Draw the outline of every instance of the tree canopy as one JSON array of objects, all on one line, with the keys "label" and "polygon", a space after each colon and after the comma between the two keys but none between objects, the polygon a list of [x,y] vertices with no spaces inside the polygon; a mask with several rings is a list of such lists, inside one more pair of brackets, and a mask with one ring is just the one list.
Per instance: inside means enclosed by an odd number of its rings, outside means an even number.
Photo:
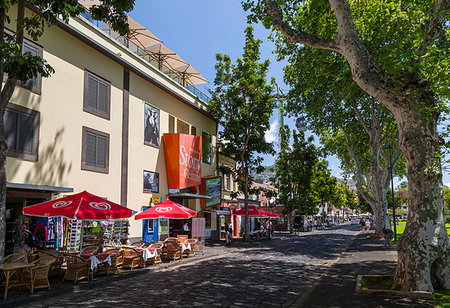
[{"label": "tree canopy", "polygon": [[239,184],[239,188],[244,194],[246,212],[245,219],[245,228],[246,240],[248,240],[248,196],[250,185],[249,179],[251,170],[261,170],[262,158],[256,154],[261,153],[268,154],[273,152],[273,145],[265,141],[264,136],[270,125],[269,119],[274,105],[272,96],[273,86],[267,82],[268,69],[270,64],[269,60],[260,62],[260,49],[261,41],[254,38],[252,26],[245,29],[246,36],[243,57],[236,60],[236,64],[232,64],[231,59],[228,55],[217,54],[216,75],[214,83],[215,88],[212,94],[209,110],[219,121],[221,127],[219,131],[219,137],[222,143],[222,150],[225,155],[235,157],[238,162],[237,179]]}]

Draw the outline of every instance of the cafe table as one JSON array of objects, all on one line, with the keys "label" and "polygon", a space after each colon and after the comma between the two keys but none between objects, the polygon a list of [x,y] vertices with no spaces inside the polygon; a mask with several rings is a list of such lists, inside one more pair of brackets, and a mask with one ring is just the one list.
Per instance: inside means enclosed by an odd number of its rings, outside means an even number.
[{"label": "cafe table", "polygon": [[184,252],[186,250],[191,250],[191,244],[187,242],[178,242],[180,243],[182,248],[182,254],[181,252],[182,256]]},{"label": "cafe table", "polygon": [[[3,273],[5,277],[5,284],[4,282],[5,289],[4,296],[4,300],[6,300],[8,291],[9,288],[20,286],[26,286],[28,283],[21,281],[20,273],[24,270],[28,270],[36,265],[33,263],[27,263],[20,261],[18,262],[0,264],[0,269]],[[11,280],[11,277],[14,275],[18,276],[15,280]]]},{"label": "cafe table", "polygon": [[134,248],[138,251],[142,252],[142,256],[145,263],[148,259],[155,258],[158,256],[156,248],[150,247],[137,247],[139,248]]},{"label": "cafe table", "polygon": [[111,264],[111,258],[110,254],[104,253],[84,253],[80,254],[80,257],[84,259],[88,259],[90,262],[90,269],[91,279],[93,279],[93,274],[94,270],[99,264],[106,263],[110,266]]}]

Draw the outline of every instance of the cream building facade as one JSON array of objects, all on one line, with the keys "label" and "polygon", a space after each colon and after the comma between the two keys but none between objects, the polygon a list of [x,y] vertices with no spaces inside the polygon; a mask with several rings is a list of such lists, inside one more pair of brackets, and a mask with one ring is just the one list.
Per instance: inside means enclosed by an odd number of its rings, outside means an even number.
[{"label": "cream building facade", "polygon": [[[160,196],[162,200],[169,199],[169,194],[163,137],[164,133],[182,133],[199,135],[209,143],[209,152],[201,164],[201,177],[216,175],[216,156],[214,152],[217,132],[217,123],[207,111],[207,103],[157,68],[86,19],[82,16],[70,19],[68,24],[61,22],[45,30],[44,34],[37,43],[26,39],[26,45],[34,52],[41,55],[56,71],[50,78],[37,78],[32,87],[18,86],[11,99],[6,116],[10,124],[8,142],[10,149],[7,160],[7,206],[15,216],[19,215],[20,207],[39,201],[57,198],[74,192],[87,191],[140,212],[143,206],[149,206],[153,196]],[[142,236],[143,222],[130,218],[130,237],[138,238]],[[151,133],[157,138],[146,140],[146,114],[155,114]],[[201,210],[200,198],[184,199],[183,204],[197,211]],[[144,175],[153,175],[153,187],[144,187]],[[210,217],[211,228],[216,229],[216,217]],[[10,30],[15,30],[14,17],[7,26]],[[14,141],[18,142],[15,150]]]}]

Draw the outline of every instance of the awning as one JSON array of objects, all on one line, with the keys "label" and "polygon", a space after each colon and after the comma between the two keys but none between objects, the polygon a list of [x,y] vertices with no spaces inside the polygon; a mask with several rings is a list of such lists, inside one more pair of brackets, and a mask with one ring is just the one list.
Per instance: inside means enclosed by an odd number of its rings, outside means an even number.
[{"label": "awning", "polygon": [[229,215],[232,213],[228,210],[216,210],[216,213],[219,215]]},{"label": "awning", "polygon": [[186,199],[207,199],[211,198],[209,196],[196,194],[190,193],[169,193],[168,196],[170,197],[174,197]]},{"label": "awning", "polygon": [[75,190],[73,188],[63,187],[52,186],[42,185],[27,184],[15,183],[11,183],[7,182],[6,187],[12,189],[17,189],[36,190],[54,192],[65,192],[70,193],[68,192],[72,192]]}]

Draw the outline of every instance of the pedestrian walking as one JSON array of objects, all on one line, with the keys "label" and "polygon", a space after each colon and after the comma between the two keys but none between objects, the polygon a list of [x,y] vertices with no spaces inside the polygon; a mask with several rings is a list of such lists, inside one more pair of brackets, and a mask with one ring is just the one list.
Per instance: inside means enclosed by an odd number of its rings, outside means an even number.
[{"label": "pedestrian walking", "polygon": [[225,232],[226,246],[227,246],[231,245],[230,236],[230,229],[228,224],[226,222],[225,225]]},{"label": "pedestrian walking", "polygon": [[187,222],[186,222],[183,227],[184,235],[189,235],[189,227]]},{"label": "pedestrian walking", "polygon": [[364,233],[365,229],[366,222],[364,218],[361,218],[360,223],[360,231],[363,231]]},{"label": "pedestrian walking", "polygon": [[383,228],[384,239],[385,239],[384,243],[384,247],[391,247],[391,242],[394,237],[394,232],[390,229]]},{"label": "pedestrian walking", "polygon": [[365,223],[365,227],[368,233],[370,230],[371,223],[369,218]]}]

